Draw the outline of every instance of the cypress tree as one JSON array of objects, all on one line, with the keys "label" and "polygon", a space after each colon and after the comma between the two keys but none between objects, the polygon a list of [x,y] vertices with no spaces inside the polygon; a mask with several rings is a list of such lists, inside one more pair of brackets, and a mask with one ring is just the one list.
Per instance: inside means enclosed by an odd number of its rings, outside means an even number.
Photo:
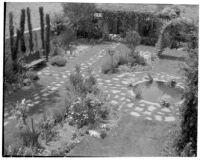
[{"label": "cypress tree", "polygon": [[41,35],[42,46],[43,52],[45,48],[44,37],[44,18],[43,7],[39,7],[40,19],[41,33]]},{"label": "cypress tree", "polygon": [[17,59],[18,49],[20,37],[21,34],[19,29],[17,29],[17,34],[15,43],[13,47],[13,52],[12,56],[13,64],[13,71],[17,72],[18,70],[17,63]]},{"label": "cypress tree", "polygon": [[13,14],[11,11],[9,14],[9,24],[10,38],[10,46],[12,58],[14,55],[14,31],[13,18]]},{"label": "cypress tree", "polygon": [[25,9],[22,9],[21,11],[20,26],[20,36],[21,46],[21,50],[24,54],[26,51],[26,49],[24,37],[25,23]]},{"label": "cypress tree", "polygon": [[49,14],[46,14],[46,26],[47,24],[46,33],[46,58],[48,62],[48,57],[50,50],[50,18]]},{"label": "cypress tree", "polygon": [[33,45],[34,47],[33,42],[32,28],[31,19],[31,15],[29,7],[27,9],[27,23],[28,21],[27,25],[28,23],[29,37],[29,46],[31,53],[33,50]]}]

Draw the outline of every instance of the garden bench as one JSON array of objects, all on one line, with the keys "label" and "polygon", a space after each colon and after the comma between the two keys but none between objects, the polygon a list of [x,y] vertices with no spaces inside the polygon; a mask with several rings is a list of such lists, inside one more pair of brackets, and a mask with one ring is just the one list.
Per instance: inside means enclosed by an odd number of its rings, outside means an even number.
[{"label": "garden bench", "polygon": [[46,62],[46,59],[44,57],[40,56],[40,52],[38,51],[36,52],[28,54],[30,55],[25,55],[21,58],[19,59],[19,63],[23,65],[20,65],[25,69],[27,70],[33,68],[35,68],[37,65],[42,64]]}]

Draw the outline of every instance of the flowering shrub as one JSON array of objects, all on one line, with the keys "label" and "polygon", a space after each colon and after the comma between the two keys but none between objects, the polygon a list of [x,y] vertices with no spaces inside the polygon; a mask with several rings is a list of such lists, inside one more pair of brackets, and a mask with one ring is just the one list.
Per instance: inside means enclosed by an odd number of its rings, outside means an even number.
[{"label": "flowering shrub", "polygon": [[107,108],[102,109],[103,106],[106,101],[106,96],[101,92],[97,86],[97,82],[95,78],[92,73],[92,69],[88,69],[88,75],[84,78],[81,73],[80,71],[80,67],[76,65],[75,71],[76,72],[71,74],[69,80],[70,78],[67,88],[67,98],[68,116],[71,120],[70,124],[75,124],[79,128],[85,125],[92,124],[99,120],[98,119],[106,117],[107,112],[106,110]]},{"label": "flowering shrub", "polygon": [[71,105],[71,118],[73,121],[75,125],[76,123],[78,127],[83,127],[81,126],[86,125],[90,123],[93,124],[98,120],[99,116],[100,108],[103,102],[102,102],[93,94],[87,94],[86,98],[83,99],[79,98]]}]

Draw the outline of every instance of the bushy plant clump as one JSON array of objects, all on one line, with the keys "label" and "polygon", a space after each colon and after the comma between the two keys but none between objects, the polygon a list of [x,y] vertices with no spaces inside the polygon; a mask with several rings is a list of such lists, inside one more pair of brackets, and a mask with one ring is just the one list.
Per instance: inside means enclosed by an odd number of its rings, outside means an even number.
[{"label": "bushy plant clump", "polygon": [[20,135],[19,135],[22,140],[24,146],[29,147],[39,147],[39,143],[38,141],[39,135],[39,131],[35,129],[34,123],[32,118],[31,117],[31,122],[28,122],[28,116],[29,108],[25,99],[23,99],[21,103],[17,103],[15,116],[16,116],[18,123],[18,125],[17,125],[20,130]]},{"label": "bushy plant clump", "polygon": [[140,44],[141,38],[138,32],[137,32],[133,30],[126,32],[126,35],[125,40],[128,47],[129,48],[133,51],[131,52],[134,52],[136,47]]},{"label": "bushy plant clump", "polygon": [[60,67],[65,66],[67,62],[67,60],[63,57],[58,55],[58,56],[53,57],[51,60],[51,65],[56,65]]},{"label": "bushy plant clump", "polygon": [[104,111],[107,109],[104,105],[106,104],[106,97],[98,88],[96,82],[97,82],[94,76],[92,75],[91,71],[92,70],[88,71],[88,75],[85,79],[82,75],[80,71],[80,67],[76,65],[75,73],[71,74],[70,77],[67,87],[67,92],[73,94],[73,100],[72,100],[68,109],[69,110],[68,115],[71,120],[71,124],[75,124],[79,128],[83,127],[85,125],[92,124],[96,123],[99,119],[104,118],[106,118],[108,112]]},{"label": "bushy plant clump", "polygon": [[74,29],[75,35],[80,35],[80,37],[82,36],[85,38],[91,38],[99,35],[97,35],[97,34],[99,30],[95,28],[97,27],[96,26],[93,22],[93,16],[96,11],[96,7],[95,4],[89,3],[63,3],[63,8],[64,14],[67,18],[68,16],[71,24],[72,24],[72,28]]},{"label": "bushy plant clump", "polygon": [[181,109],[181,133],[177,141],[177,151],[179,155],[184,156],[197,156],[197,126],[198,98],[198,51],[197,49],[195,50],[191,50],[189,53],[189,57],[185,66],[184,69],[185,74],[186,78],[186,83],[185,87],[186,87],[184,94],[184,103],[182,108]]}]

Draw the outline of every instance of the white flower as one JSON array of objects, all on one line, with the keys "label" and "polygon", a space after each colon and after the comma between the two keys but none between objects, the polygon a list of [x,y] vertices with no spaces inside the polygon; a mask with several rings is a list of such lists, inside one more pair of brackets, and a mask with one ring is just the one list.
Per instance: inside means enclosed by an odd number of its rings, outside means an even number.
[{"label": "white flower", "polygon": [[23,105],[24,105],[26,100],[24,99],[26,98],[24,98],[21,103]]}]

